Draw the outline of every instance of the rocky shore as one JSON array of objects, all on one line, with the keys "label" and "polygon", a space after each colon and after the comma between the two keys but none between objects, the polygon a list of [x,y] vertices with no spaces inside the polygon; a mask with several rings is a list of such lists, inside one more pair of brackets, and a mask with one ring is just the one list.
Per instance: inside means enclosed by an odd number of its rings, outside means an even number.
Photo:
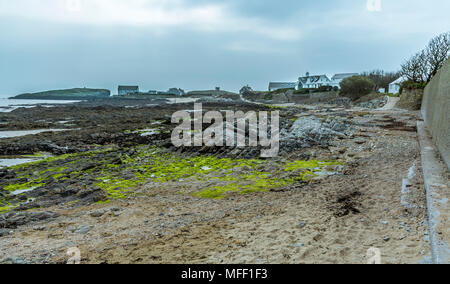
[{"label": "rocky shore", "polygon": [[[170,139],[175,125],[170,122],[175,111],[193,109],[193,103],[169,104],[165,101],[97,100],[64,106],[21,108],[9,113],[0,113],[0,131],[44,129],[65,129],[25,136],[0,139],[0,158],[33,157],[35,162],[0,169],[0,263],[67,263],[67,249],[74,247],[80,249],[83,263],[221,263],[259,263],[366,262],[365,253],[371,247],[381,248],[387,263],[419,262],[430,252],[425,236],[425,201],[419,168],[409,196],[401,196],[401,180],[413,163],[419,166],[415,124],[418,113],[392,110],[385,111],[320,104],[312,106],[289,105],[281,107],[270,105],[245,103],[235,100],[203,101],[203,110],[280,111],[280,156],[273,159],[259,159],[260,148],[194,147],[174,148]],[[404,209],[400,201],[406,198],[413,206]]]}]

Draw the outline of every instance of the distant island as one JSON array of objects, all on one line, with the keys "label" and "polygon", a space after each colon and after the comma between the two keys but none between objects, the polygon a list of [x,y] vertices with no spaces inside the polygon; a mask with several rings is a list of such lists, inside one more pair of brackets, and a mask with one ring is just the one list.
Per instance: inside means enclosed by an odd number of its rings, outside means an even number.
[{"label": "distant island", "polygon": [[21,99],[44,100],[83,100],[98,99],[109,98],[111,94],[110,90],[102,89],[77,88],[72,89],[58,90],[53,90],[42,92],[21,94],[9,99]]}]

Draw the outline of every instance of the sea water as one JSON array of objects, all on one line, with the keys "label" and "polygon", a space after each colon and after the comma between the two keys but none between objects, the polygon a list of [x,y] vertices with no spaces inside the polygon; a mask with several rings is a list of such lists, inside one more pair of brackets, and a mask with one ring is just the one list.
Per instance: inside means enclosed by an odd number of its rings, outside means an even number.
[{"label": "sea water", "polygon": [[54,132],[69,131],[72,129],[39,129],[37,130],[21,130],[15,131],[17,130],[11,131],[0,131],[0,139],[6,138],[23,137],[21,136],[33,135],[46,132]]},{"label": "sea water", "polygon": [[75,100],[71,101],[67,100],[28,100],[14,99],[0,98],[0,112],[10,112],[18,108],[22,107],[27,108],[31,108],[41,104],[48,106],[56,105],[61,104],[70,104],[80,102],[80,101]]}]

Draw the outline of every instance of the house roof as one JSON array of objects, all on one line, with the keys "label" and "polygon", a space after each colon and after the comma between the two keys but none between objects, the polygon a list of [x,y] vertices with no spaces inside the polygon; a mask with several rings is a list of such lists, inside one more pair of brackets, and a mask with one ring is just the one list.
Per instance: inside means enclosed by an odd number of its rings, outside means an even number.
[{"label": "house roof", "polygon": [[339,80],[344,79],[350,77],[360,75],[357,73],[341,73],[339,74],[335,74],[332,78],[332,80]]},{"label": "house roof", "polygon": [[400,84],[407,80],[407,78],[403,76],[401,77],[389,84],[390,85]]},{"label": "house roof", "polygon": [[269,89],[274,88],[284,89],[285,88],[294,88],[296,87],[296,83],[294,82],[270,82],[269,85]]},{"label": "house roof", "polygon": [[137,86],[119,86],[118,89],[121,90],[137,90],[140,88]]},{"label": "house roof", "polygon": [[313,75],[315,76],[310,76],[300,77],[299,80],[302,84],[311,83],[315,83],[322,79],[327,79],[325,80],[330,81],[330,79],[325,75]]}]

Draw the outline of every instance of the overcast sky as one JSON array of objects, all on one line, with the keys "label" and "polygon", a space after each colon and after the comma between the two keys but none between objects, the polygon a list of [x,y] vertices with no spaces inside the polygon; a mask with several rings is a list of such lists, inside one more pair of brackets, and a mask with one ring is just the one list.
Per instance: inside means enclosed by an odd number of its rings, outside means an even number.
[{"label": "overcast sky", "polygon": [[218,86],[234,92],[247,83],[255,89],[267,89],[268,81],[294,81],[306,72],[331,75],[340,72],[360,72],[378,68],[390,71],[398,70],[402,61],[425,46],[433,36],[450,30],[450,0],[381,0],[379,6],[376,0],[318,0],[312,1],[286,0],[77,0],[0,0],[0,95],[14,95],[18,93],[73,87],[109,88],[116,94],[118,84],[139,85],[144,92],[152,89],[165,90],[171,87],[179,87],[187,90],[210,89]]}]

